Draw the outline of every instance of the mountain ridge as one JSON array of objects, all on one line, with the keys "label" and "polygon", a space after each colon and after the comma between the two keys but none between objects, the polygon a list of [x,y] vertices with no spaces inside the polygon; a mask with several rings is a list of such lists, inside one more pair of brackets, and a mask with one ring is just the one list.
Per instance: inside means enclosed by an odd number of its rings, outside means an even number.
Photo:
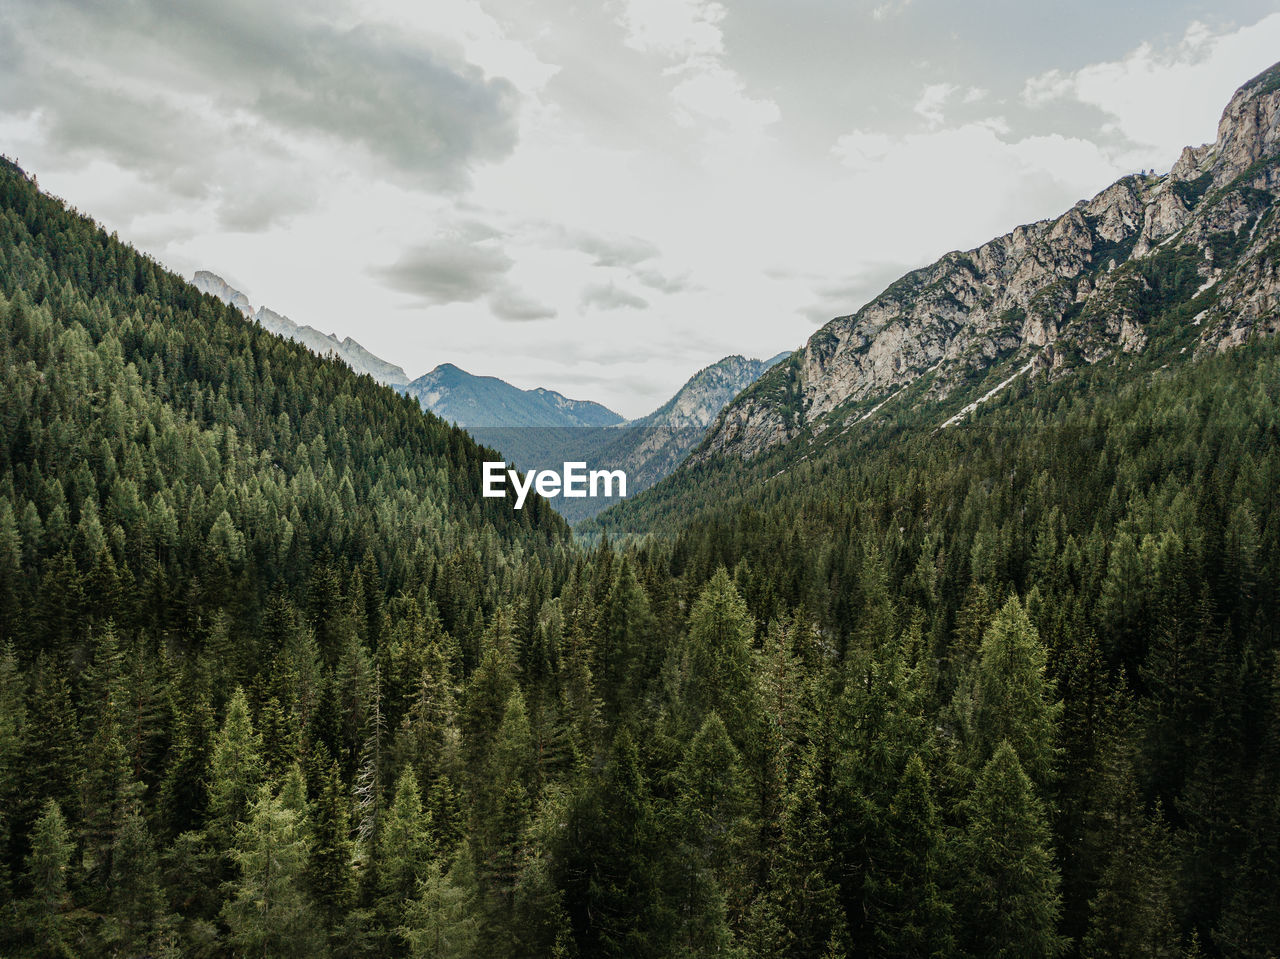
[{"label": "mountain ridge", "polygon": [[621,425],[625,420],[619,414],[594,401],[572,399],[552,390],[540,387],[523,390],[497,377],[473,374],[447,361],[405,385],[401,391],[417,399],[423,408],[464,428],[569,427],[592,427]]},{"label": "mountain ridge", "polygon": [[[668,401],[647,415],[631,421],[631,425],[657,425],[677,427],[710,427],[721,409],[739,392],[790,355],[792,351],[783,351],[766,360],[748,358],[740,354],[733,354],[703,368],[691,376]],[[716,409],[708,411],[717,397],[721,397]]]},{"label": "mountain ridge", "polygon": [[[667,476],[700,441],[721,407],[788,353],[783,353],[764,361],[735,355],[725,357],[693,374],[669,400],[647,415],[626,422],[583,424],[531,423],[529,409],[520,410],[521,421],[508,411],[503,425],[462,425],[481,443],[496,449],[520,469],[559,469],[565,461],[586,461],[594,468],[622,469],[628,475],[628,494],[633,496]],[[436,370],[469,378],[462,385],[474,390],[475,384],[487,382],[514,402],[528,403],[530,396],[539,405],[552,396],[570,404],[559,393],[541,388],[523,392],[495,377],[475,377],[450,364],[443,364]],[[553,506],[572,522],[588,519],[612,503],[609,499],[555,500]],[[469,411],[447,401],[448,383],[443,384],[444,395],[419,394],[423,407],[447,419],[469,415]],[[490,422],[495,422],[500,411],[489,410]]]},{"label": "mountain ridge", "polygon": [[358,373],[366,373],[382,385],[404,386],[410,381],[403,369],[375,355],[349,336],[340,341],[335,334],[325,334],[308,325],[299,324],[284,315],[262,305],[255,311],[246,294],[230,286],[220,275],[201,269],[193,275],[191,283],[200,291],[214,296],[272,332],[303,344],[320,356],[335,355]]},{"label": "mountain ridge", "polygon": [[686,462],[693,465],[723,455],[748,459],[806,433],[854,426],[909,387],[918,387],[919,400],[964,407],[972,383],[1006,362],[1063,376],[1072,366],[1145,350],[1153,332],[1146,325],[1161,308],[1199,300],[1187,320],[1199,328],[1193,352],[1239,344],[1254,330],[1276,331],[1275,304],[1280,285],[1273,254],[1280,230],[1271,212],[1280,180],[1276,154],[1280,131],[1280,67],[1279,63],[1241,86],[1225,107],[1214,143],[1185,148],[1167,175],[1128,175],[1057,217],[1023,225],[972,250],[951,252],[929,265],[906,274],[856,313],[832,319],[789,359],[760,378],[722,411],[703,443]]}]

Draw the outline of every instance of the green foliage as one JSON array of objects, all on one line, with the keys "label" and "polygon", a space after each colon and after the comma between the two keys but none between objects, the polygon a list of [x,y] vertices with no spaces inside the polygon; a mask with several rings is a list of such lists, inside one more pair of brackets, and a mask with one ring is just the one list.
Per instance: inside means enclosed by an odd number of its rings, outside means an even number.
[{"label": "green foliage", "polygon": [[222,728],[214,739],[208,776],[209,810],[208,828],[214,841],[224,843],[235,831],[237,824],[244,822],[262,778],[260,741],[253,728],[244,691],[237,686],[229,702]]},{"label": "green foliage", "polygon": [[915,754],[908,762],[899,788],[888,810],[887,822],[891,843],[891,852],[884,867],[869,885],[873,933],[876,948],[885,954],[920,959],[953,954],[955,916],[946,895],[944,873],[948,851],[928,772],[919,756]]},{"label": "green foliage", "polygon": [[1010,743],[1001,742],[979,776],[964,805],[965,821],[954,852],[954,867],[957,871],[956,908],[961,920],[960,939],[970,954],[990,957],[1040,957],[1062,955],[1068,945],[1056,931],[1060,908],[1059,877],[1053,860],[1046,812]]},{"label": "green foliage", "polygon": [[[1269,341],[1175,363],[1191,317],[1219,294],[1197,291],[1204,264],[1189,247],[1163,247],[1122,270],[1114,308],[1147,325],[1150,350],[1049,382],[1032,373],[960,425],[940,430],[925,381],[864,429],[805,434],[794,359],[754,387],[785,407],[798,441],[755,460],[688,469],[590,524],[600,543],[582,548],[539,499],[518,513],[477,495],[484,450],[397,395],[263,331],[48,198],[9,163],[0,172],[0,952],[51,955],[920,956],[1079,955],[1277,955],[1280,674],[1274,623],[1279,621],[1280,347]],[[1238,236],[1210,239],[1215,263],[1239,254]],[[895,284],[881,300],[924,293],[918,274]],[[1255,213],[1269,199],[1232,186]]]},{"label": "green foliage", "polygon": [[408,908],[405,923],[398,931],[408,943],[411,955],[416,959],[460,959],[474,955],[478,936],[478,922],[472,913],[475,893],[474,876],[467,872],[467,857],[461,857],[451,870],[444,871],[439,862],[429,863],[426,874],[420,883],[417,897]]},{"label": "green foliage", "polygon": [[314,912],[304,879],[309,850],[306,820],[263,784],[249,807],[247,820],[237,827],[232,856],[237,868],[222,915],[228,927],[231,941],[242,955],[313,956],[319,944]]},{"label": "green foliage", "polygon": [[955,703],[963,746],[962,761],[974,776],[985,766],[1001,743],[1007,743],[1017,756],[1021,767],[1043,792],[1053,778],[1055,762],[1055,720],[1062,706],[1052,700],[1052,685],[1046,678],[1046,655],[1035,629],[1018,599],[1012,597],[992,620],[983,637],[976,664],[968,681],[963,682]]},{"label": "green foliage", "polygon": [[734,730],[745,736],[752,707],[751,648],[754,642],[755,622],[725,570],[721,567],[705,586],[690,612],[688,636],[681,651],[676,696],[681,714],[691,731],[699,728],[707,715],[715,711]]},{"label": "green foliage", "polygon": [[37,956],[60,957],[72,955],[73,924],[71,915],[71,901],[68,892],[68,872],[74,846],[64,818],[56,802],[50,799],[34,827],[31,838],[31,852],[27,864],[28,896],[22,906],[23,927]]},{"label": "green foliage", "polygon": [[399,777],[379,840],[382,847],[378,856],[378,913],[380,921],[388,931],[397,928],[403,923],[405,906],[414,898],[419,881],[425,878],[428,867],[433,862],[428,821],[424,811],[416,777],[410,767]]},{"label": "green foliage", "polygon": [[1188,209],[1195,206],[1212,184],[1212,174],[1207,172],[1191,180],[1171,180],[1171,188]]}]

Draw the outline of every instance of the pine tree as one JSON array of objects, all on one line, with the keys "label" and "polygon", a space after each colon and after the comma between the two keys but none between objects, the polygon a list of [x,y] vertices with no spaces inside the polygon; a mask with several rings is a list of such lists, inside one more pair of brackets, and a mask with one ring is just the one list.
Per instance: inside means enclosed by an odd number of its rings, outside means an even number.
[{"label": "pine tree", "polygon": [[513,896],[512,937],[517,944],[516,955],[565,957],[576,954],[576,946],[563,892],[555,882],[555,860],[565,840],[565,830],[568,813],[565,795],[557,788],[543,795],[538,811],[528,830],[528,855],[523,858]]},{"label": "pine tree", "polygon": [[158,788],[159,819],[162,831],[172,836],[194,828],[204,817],[208,800],[206,774],[209,768],[214,731],[214,715],[203,688],[194,688],[185,697],[179,689],[172,692],[173,702],[169,710],[176,718],[164,774]]},{"label": "pine tree", "polygon": [[923,762],[917,754],[908,761],[898,790],[888,811],[888,826],[892,851],[873,883],[872,935],[880,953],[912,959],[953,955],[952,910],[943,888],[946,848],[929,777]]},{"label": "pine tree", "polygon": [[585,955],[616,956],[650,956],[664,953],[656,924],[660,916],[654,858],[655,832],[650,791],[635,743],[625,726],[617,734],[599,779],[578,800],[570,813],[565,855],[559,865],[557,883],[566,889],[566,901],[578,945]]},{"label": "pine tree", "polygon": [[128,815],[121,826],[112,863],[108,944],[127,955],[142,955],[154,951],[170,936],[163,894],[159,883],[157,854],[147,826],[141,815],[135,812]]},{"label": "pine tree", "polygon": [[973,955],[1001,959],[1023,959],[1061,955],[1068,945],[1055,931],[1060,912],[1059,879],[1052,857],[1046,812],[1010,743],[1001,742],[979,775],[964,805],[965,821],[956,846],[954,861],[957,873],[956,906],[961,944]]},{"label": "pine tree", "polygon": [[39,814],[44,800],[56,800],[61,807],[74,803],[77,772],[80,767],[80,738],[76,713],[72,703],[66,675],[54,660],[41,654],[33,665],[27,705],[23,753],[30,760],[22,766],[23,826],[31,824]]},{"label": "pine tree", "polygon": [[395,758],[401,765],[412,765],[420,783],[432,782],[438,772],[447,739],[457,724],[456,696],[452,679],[453,665],[443,638],[436,636],[428,640],[422,655],[423,664],[410,695],[408,706],[395,735]]},{"label": "pine tree", "polygon": [[745,940],[749,954],[795,957],[818,957],[834,948],[840,953],[848,948],[848,926],[839,899],[839,888],[833,880],[833,854],[828,821],[819,799],[818,767],[812,747],[798,757],[796,773],[784,792],[779,828],[779,840],[770,857],[766,882],[759,889],[750,910]]},{"label": "pine tree", "polygon": [[963,737],[963,761],[973,776],[991,759],[999,742],[1009,743],[1024,771],[1042,792],[1053,778],[1056,761],[1056,721],[1062,705],[1052,699],[1053,687],[1046,674],[1046,654],[1022,604],[1013,596],[997,614],[984,634],[977,663],[965,688],[957,696],[954,707],[958,713]]},{"label": "pine tree", "polygon": [[352,868],[354,846],[351,838],[350,805],[348,794],[340,778],[336,762],[321,762],[318,792],[313,804],[312,837],[307,873],[307,884],[322,916],[330,930],[340,924],[345,913],[352,905],[355,898],[354,875]]},{"label": "pine tree", "polygon": [[31,835],[31,851],[27,864],[27,877],[30,893],[23,906],[22,913],[27,936],[34,946],[36,955],[60,959],[73,954],[70,941],[73,937],[72,924],[68,914],[71,904],[68,892],[67,874],[74,847],[58,803],[49,799]]},{"label": "pine tree", "polygon": [[741,913],[745,904],[736,901],[747,879],[740,867],[749,829],[748,804],[740,758],[718,715],[712,711],[688,747],[673,776],[676,793],[669,829],[672,843],[671,887],[668,891],[677,920],[676,947],[684,955],[722,955],[733,948],[729,913]]},{"label": "pine tree", "polygon": [[[339,761],[348,772],[364,759],[363,749],[367,742],[371,717],[375,708],[382,710],[381,672],[376,668],[353,628],[348,623],[339,634],[343,644],[332,678],[333,715],[330,719],[335,731]],[[385,717],[380,711],[378,719],[379,725],[385,723]]]},{"label": "pine tree", "polygon": [[679,671],[678,707],[687,724],[689,736],[696,732],[709,712],[718,712],[727,727],[742,737],[748,735],[748,717],[752,714],[753,682],[751,668],[751,649],[754,639],[755,623],[725,570],[720,568],[703,589],[690,613],[688,634]]},{"label": "pine tree", "polygon": [[1168,828],[1159,809],[1149,818],[1142,813],[1131,780],[1118,810],[1116,827],[1111,834],[1111,858],[1101,876],[1097,891],[1092,901],[1089,928],[1081,944],[1081,955],[1090,959],[1137,957],[1144,959],[1171,959],[1179,954],[1180,946],[1174,911],[1176,896],[1175,850]]},{"label": "pine tree", "polygon": [[416,776],[411,768],[406,767],[397,781],[393,800],[387,811],[379,840],[382,846],[378,859],[378,918],[386,930],[392,930],[403,924],[405,907],[414,898],[419,880],[425,877],[427,868],[432,860],[428,819],[424,812]]},{"label": "pine tree", "polygon": [[465,690],[459,719],[463,738],[463,756],[466,766],[477,773],[485,768],[492,740],[498,730],[508,702],[516,686],[513,663],[509,653],[502,647],[496,645],[486,649]]},{"label": "pine tree", "polygon": [[247,700],[243,688],[237,687],[229,701],[222,728],[214,737],[208,778],[209,816],[207,829],[215,847],[225,849],[230,847],[238,823],[244,822],[262,777],[261,744],[251,722]]},{"label": "pine tree", "polygon": [[368,733],[361,755],[361,760],[354,788],[355,807],[358,841],[357,853],[365,869],[365,878],[372,888],[377,888],[378,856],[381,850],[380,837],[383,813],[383,745],[386,732],[381,707],[382,702],[380,672],[375,667],[372,707],[368,723]]},{"label": "pine tree", "polygon": [[113,863],[121,833],[127,821],[138,814],[145,787],[134,778],[128,755],[120,740],[111,703],[107,703],[100,715],[85,753],[86,757],[79,784],[79,811],[80,864],[86,885],[99,895],[109,887],[109,879],[115,869]]},{"label": "pine tree", "polygon": [[504,953],[511,947],[502,931],[510,927],[514,888],[525,851],[525,835],[530,823],[535,796],[533,790],[536,769],[530,729],[522,695],[517,688],[508,701],[501,725],[493,741],[488,765],[489,771],[476,795],[476,805],[471,818],[471,847],[478,875],[486,891],[485,906],[490,919],[484,930],[483,942],[487,952]]},{"label": "pine tree", "polygon": [[0,496],[0,636],[14,636],[22,611],[19,601],[19,587],[23,580],[22,559],[22,542],[12,506],[8,497]]},{"label": "pine tree", "polygon": [[305,874],[309,851],[305,821],[272,794],[269,785],[263,783],[250,806],[247,820],[236,829],[235,843],[231,854],[238,870],[230,886],[230,897],[221,911],[235,946],[242,954],[285,957],[307,957],[315,954],[320,944],[313,906],[306,891]]},{"label": "pine tree", "polygon": [[1280,668],[1273,667],[1270,707],[1265,716],[1265,731],[1258,755],[1254,780],[1248,792],[1250,815],[1245,827],[1248,833],[1247,845],[1239,861],[1218,923],[1211,934],[1222,953],[1254,959],[1280,954],[1280,884],[1275,880],[1280,874]]},{"label": "pine tree", "polygon": [[414,959],[463,959],[474,955],[479,933],[479,924],[473,913],[475,891],[474,878],[467,873],[468,857],[460,856],[452,869],[445,871],[438,862],[431,863],[419,885],[418,894],[406,910],[405,923],[397,930],[407,943]]},{"label": "pine tree", "polygon": [[660,661],[661,651],[656,648],[654,629],[655,625],[647,595],[637,580],[629,560],[624,558],[619,564],[611,587],[600,612],[600,636],[597,648],[597,674],[601,693],[608,708],[615,714],[624,712],[629,705],[624,694],[634,694],[642,689],[645,675],[638,670],[648,661],[654,663]]},{"label": "pine tree", "polygon": [[449,776],[442,774],[435,779],[428,791],[426,805],[427,822],[432,847],[443,862],[451,862],[456,848],[464,836],[463,813],[458,795]]},{"label": "pine tree", "polygon": [[12,889],[10,867],[10,841],[14,815],[20,807],[20,771],[27,713],[24,697],[24,677],[19,669],[16,654],[11,644],[0,649],[0,899],[12,904]]}]

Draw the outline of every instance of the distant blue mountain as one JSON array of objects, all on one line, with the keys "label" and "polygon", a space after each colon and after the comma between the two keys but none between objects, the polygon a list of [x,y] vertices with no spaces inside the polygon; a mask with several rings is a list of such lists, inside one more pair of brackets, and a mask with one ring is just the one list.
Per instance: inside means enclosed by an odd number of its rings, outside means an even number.
[{"label": "distant blue mountain", "polygon": [[[791,353],[782,353],[765,361],[732,355],[699,371],[668,401],[648,415],[629,422],[596,402],[572,400],[547,389],[521,390],[495,377],[472,375],[451,364],[443,364],[400,390],[414,396],[425,409],[466,428],[477,441],[502,453],[505,459],[522,469],[558,469],[564,461],[586,461],[591,468],[623,469],[628,474],[628,491],[631,496],[668,475],[703,438],[720,411],[731,399]],[[573,523],[588,517],[609,505],[610,499],[552,499],[552,505]]]},{"label": "distant blue mountain", "polygon": [[570,399],[555,391],[544,389],[522,390],[496,377],[474,375],[446,362],[400,389],[417,400],[423,408],[464,428],[503,427],[601,427],[621,424],[625,419],[597,402]]}]

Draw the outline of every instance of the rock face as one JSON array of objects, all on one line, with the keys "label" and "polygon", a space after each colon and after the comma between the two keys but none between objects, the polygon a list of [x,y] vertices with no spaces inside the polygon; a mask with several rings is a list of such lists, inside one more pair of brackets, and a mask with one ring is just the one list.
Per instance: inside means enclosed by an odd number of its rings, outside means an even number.
[{"label": "rock face", "polygon": [[[573,400],[547,389],[521,390],[495,377],[474,376],[450,364],[443,364],[402,390],[416,397],[423,407],[466,428],[481,444],[499,450],[506,460],[523,469],[559,469],[565,461],[586,461],[591,469],[623,469],[628,477],[628,495],[636,494],[671,473],[701,440],[725,404],[788,354],[784,353],[764,361],[731,355],[694,374],[672,398],[648,415],[629,422],[597,403]],[[550,501],[571,522],[583,521],[613,502],[598,498],[559,499]]]},{"label": "rock face", "polygon": [[[932,265],[905,275],[857,313],[833,319],[810,338],[803,348],[765,375],[723,411],[693,461],[726,454],[748,458],[810,430],[855,423],[905,388],[919,383],[922,398],[946,401],[998,364],[1062,374],[1070,365],[1148,349],[1154,332],[1147,322],[1185,304],[1186,323],[1196,325],[1196,350],[1223,348],[1280,328],[1280,226],[1274,213],[1280,180],[1280,68],[1278,64],[1239,88],[1223,113],[1215,143],[1185,150],[1168,175],[1129,175],[1055,219],[1022,226],[971,251],[949,253]],[[1171,336],[1163,322],[1153,335]]]},{"label": "rock face", "polygon": [[[719,414],[732,399],[791,354],[784,352],[766,360],[751,359],[736,355],[726,357],[694,374],[669,401],[647,416],[631,421],[605,449],[602,458],[609,466],[625,469],[635,493],[650,486],[675,470],[691,451],[701,443]],[[584,517],[599,510],[592,504],[583,513]]]},{"label": "rock face", "polygon": [[195,287],[203,293],[210,294],[241,311],[244,315],[252,317],[253,311],[248,299],[242,292],[233,288],[219,276],[211,272],[202,270],[195,273],[192,282]]},{"label": "rock face", "polygon": [[409,380],[403,369],[372,354],[349,336],[340,342],[333,334],[325,334],[309,326],[299,325],[287,317],[263,306],[255,313],[246,295],[233,288],[219,276],[208,271],[197,271],[192,279],[193,285],[202,292],[210,294],[241,311],[245,316],[253,319],[270,331],[302,344],[318,354],[338,357],[358,373],[365,373],[382,384],[397,387],[407,386]]},{"label": "rock face", "polygon": [[544,389],[522,390],[496,377],[474,375],[446,362],[409,384],[402,391],[417,398],[422,407],[465,428],[519,428],[602,427],[622,424],[622,417],[596,402],[570,399],[554,391]]},{"label": "rock face", "polygon": [[704,430],[711,426],[720,411],[738,394],[770,369],[789,356],[788,351],[766,360],[750,359],[737,355],[726,357],[694,374],[669,401],[650,414],[630,423],[637,426],[656,426]]}]

